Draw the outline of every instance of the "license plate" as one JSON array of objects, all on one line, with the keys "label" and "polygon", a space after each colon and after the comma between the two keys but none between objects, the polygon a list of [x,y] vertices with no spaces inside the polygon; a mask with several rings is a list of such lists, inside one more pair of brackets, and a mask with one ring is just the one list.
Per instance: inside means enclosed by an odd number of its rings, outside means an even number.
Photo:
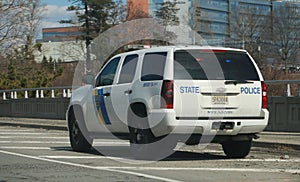
[{"label": "license plate", "polygon": [[228,103],[228,96],[212,96],[211,99],[212,104],[215,105],[227,105]]}]

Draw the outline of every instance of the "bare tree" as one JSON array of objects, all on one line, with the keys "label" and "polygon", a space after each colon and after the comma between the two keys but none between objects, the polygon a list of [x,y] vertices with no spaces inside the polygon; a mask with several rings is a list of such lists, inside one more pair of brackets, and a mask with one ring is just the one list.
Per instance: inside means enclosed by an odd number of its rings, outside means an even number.
[{"label": "bare tree", "polygon": [[32,53],[33,49],[33,41],[36,35],[37,31],[37,27],[39,24],[41,18],[41,14],[42,8],[40,4],[40,0],[4,0],[0,9],[0,44],[2,50],[6,50],[14,45],[20,45],[22,44],[27,46],[27,50]]},{"label": "bare tree", "polygon": [[258,51],[258,43],[261,38],[262,33],[263,29],[263,23],[266,17],[267,17],[266,13],[258,11],[254,11],[254,10],[249,8],[247,9],[240,9],[238,8],[237,10],[233,12],[230,16],[231,24],[231,36],[232,40],[241,43],[242,48],[247,50],[250,54],[255,55]]},{"label": "bare tree", "polygon": [[2,50],[6,48],[8,48],[15,44],[16,41],[22,37],[24,33],[23,31],[22,24],[23,20],[22,13],[23,13],[21,8],[25,6],[26,4],[25,0],[12,0],[14,1],[8,0],[4,0],[2,1],[2,5],[0,8],[0,43]]},{"label": "bare tree", "polygon": [[33,55],[34,47],[34,41],[37,35],[37,30],[41,20],[41,14],[43,9],[41,5],[40,4],[40,0],[28,0],[27,3],[28,4],[24,7],[22,7],[23,16],[24,20],[23,22],[25,38],[25,46],[27,55],[27,59],[32,60],[34,59]]},{"label": "bare tree", "polygon": [[273,40],[275,48],[279,51],[281,59],[285,66],[285,70],[287,74],[288,72],[288,65],[294,61],[290,60],[296,55],[299,50],[300,22],[300,8],[292,4],[288,2],[287,1],[285,5],[280,7],[272,12],[273,28]]},{"label": "bare tree", "polygon": [[122,0],[115,0],[115,2],[111,7],[109,11],[109,15],[108,19],[109,23],[113,26],[123,22],[126,21],[126,6],[124,5]]}]

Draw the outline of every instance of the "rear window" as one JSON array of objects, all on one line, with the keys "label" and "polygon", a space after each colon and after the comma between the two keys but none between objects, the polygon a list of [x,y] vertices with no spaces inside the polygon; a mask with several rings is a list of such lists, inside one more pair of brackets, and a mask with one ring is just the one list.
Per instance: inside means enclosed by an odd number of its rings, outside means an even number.
[{"label": "rear window", "polygon": [[218,51],[214,52],[210,51],[194,50],[181,50],[174,53],[174,79],[181,80],[244,80],[251,80],[258,81],[259,77],[255,67],[247,54],[242,52],[230,51]]},{"label": "rear window", "polygon": [[141,80],[144,81],[163,80],[163,77],[165,66],[167,54],[167,52],[156,52],[152,53],[146,53],[143,60],[142,71],[141,76]]}]

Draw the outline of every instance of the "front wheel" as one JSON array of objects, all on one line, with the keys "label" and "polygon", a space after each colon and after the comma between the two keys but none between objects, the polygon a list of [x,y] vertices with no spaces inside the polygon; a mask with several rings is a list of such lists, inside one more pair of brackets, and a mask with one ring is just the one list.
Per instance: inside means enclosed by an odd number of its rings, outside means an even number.
[{"label": "front wheel", "polygon": [[245,158],[249,153],[251,148],[252,140],[251,138],[251,140],[243,141],[230,141],[222,143],[222,147],[224,152],[228,158]]},{"label": "front wheel", "polygon": [[72,149],[77,152],[89,152],[91,148],[92,140],[89,141],[87,140],[82,132],[82,131],[78,124],[79,121],[78,120],[74,114],[72,114],[69,120],[69,136]]}]

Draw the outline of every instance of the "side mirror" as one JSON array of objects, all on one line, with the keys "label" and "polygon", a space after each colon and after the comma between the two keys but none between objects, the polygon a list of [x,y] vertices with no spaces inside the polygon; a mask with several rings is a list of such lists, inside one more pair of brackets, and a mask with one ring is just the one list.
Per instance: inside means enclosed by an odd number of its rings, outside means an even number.
[{"label": "side mirror", "polygon": [[85,76],[84,74],[83,81],[85,84],[93,85],[94,81],[94,76],[91,74],[86,74]]}]

